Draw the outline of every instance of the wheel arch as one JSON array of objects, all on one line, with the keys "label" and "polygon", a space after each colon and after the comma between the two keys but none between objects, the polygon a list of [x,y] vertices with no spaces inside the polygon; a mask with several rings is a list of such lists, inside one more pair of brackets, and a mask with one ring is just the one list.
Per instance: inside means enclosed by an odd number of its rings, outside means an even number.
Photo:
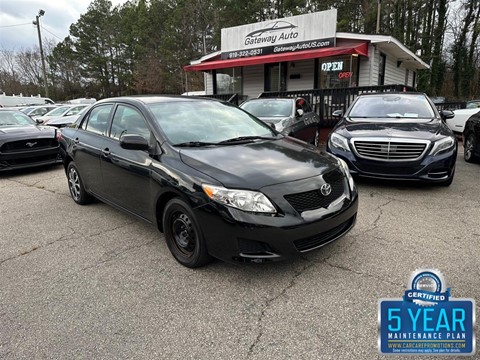
[{"label": "wheel arch", "polygon": [[183,194],[177,190],[172,188],[169,188],[162,192],[158,197],[155,206],[155,210],[157,226],[160,232],[164,233],[163,224],[163,214],[166,206],[169,201],[175,198],[179,198],[186,202],[187,204],[191,205],[191,201]]}]

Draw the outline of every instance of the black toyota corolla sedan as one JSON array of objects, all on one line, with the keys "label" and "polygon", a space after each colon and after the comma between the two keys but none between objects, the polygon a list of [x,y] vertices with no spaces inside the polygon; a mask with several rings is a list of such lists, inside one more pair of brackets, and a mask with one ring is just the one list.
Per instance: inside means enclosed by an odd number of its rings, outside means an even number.
[{"label": "black toyota corolla sedan", "polygon": [[457,153],[457,140],[445,123],[445,119],[455,116],[451,111],[438,112],[432,102],[423,93],[377,93],[358,96],[330,134],[326,150],[346,161],[352,174],[376,178],[417,180],[450,186],[453,180]]},{"label": "black toyota corolla sedan", "polygon": [[113,98],[99,101],[72,127],[63,128],[62,135],[63,158],[71,196],[79,204],[86,204],[93,196],[103,201],[155,225],[164,233],[169,248],[176,260],[189,268],[206,264],[213,256],[226,261],[259,262],[283,259],[318,248],[347,233],[355,223],[357,208],[357,192],[345,162],[297,139],[286,137],[251,115],[230,104],[208,99],[177,97],[149,97]]},{"label": "black toyota corolla sedan", "polygon": [[4,109],[0,109],[0,171],[4,171],[39,166],[49,165],[62,162],[59,156],[59,142],[60,132],[53,128],[41,126],[29,117],[20,111]]}]

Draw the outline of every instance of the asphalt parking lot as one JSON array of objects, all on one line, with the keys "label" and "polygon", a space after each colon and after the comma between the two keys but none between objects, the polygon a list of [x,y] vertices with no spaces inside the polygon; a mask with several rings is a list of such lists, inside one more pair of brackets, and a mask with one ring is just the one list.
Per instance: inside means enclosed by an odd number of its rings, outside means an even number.
[{"label": "asphalt parking lot", "polygon": [[86,206],[78,206],[71,200],[62,166],[0,175],[0,359],[339,359],[377,359],[377,303],[380,298],[399,298],[405,289],[410,275],[417,268],[436,268],[443,272],[453,297],[473,298],[480,302],[480,193],[479,188],[480,164],[467,164],[459,154],[455,179],[451,187],[437,187],[414,184],[359,181],[360,202],[357,224],[349,234],[319,250],[293,261],[259,265],[233,265],[217,261],[207,267],[192,270],[179,265],[170,254],[161,234],[153,227],[99,202]]}]

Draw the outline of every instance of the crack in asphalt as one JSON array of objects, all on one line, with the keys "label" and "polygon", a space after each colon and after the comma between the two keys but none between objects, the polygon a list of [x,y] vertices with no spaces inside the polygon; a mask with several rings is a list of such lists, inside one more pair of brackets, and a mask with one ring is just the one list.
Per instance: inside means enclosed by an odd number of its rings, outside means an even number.
[{"label": "crack in asphalt", "polygon": [[70,228],[71,232],[71,233],[63,235],[59,238],[51,241],[43,245],[33,246],[30,250],[24,251],[21,253],[17,255],[1,260],[0,261],[0,266],[7,262],[24,256],[32,253],[40,249],[42,249],[49,246],[61,241],[68,240],[72,238],[72,236],[76,234],[76,231],[72,228]]},{"label": "crack in asphalt", "polygon": [[15,179],[9,178],[5,179],[16,183],[17,183],[26,187],[29,187],[39,189],[53,194],[65,196],[69,197],[69,195],[63,193],[48,189],[43,186],[37,186],[38,183],[43,181],[50,180],[48,179],[43,179],[34,183],[35,184],[27,184]]},{"label": "crack in asphalt", "polygon": [[327,259],[322,262],[331,267],[349,272],[365,277],[374,279],[379,280],[388,284],[396,286],[399,286],[406,289],[407,288],[405,284],[399,283],[381,278],[381,277],[376,276],[366,273],[354,270],[344,266],[338,265],[332,263],[327,261]]},{"label": "crack in asphalt", "polygon": [[85,271],[102,265],[112,261],[119,257],[120,256],[129,252],[132,250],[141,248],[142,247],[147,246],[157,241],[156,238],[145,243],[140,244],[131,246],[121,250],[117,252],[113,251],[108,253],[106,259],[98,261],[91,265],[85,267],[81,269],[81,271]]},{"label": "crack in asphalt", "polygon": [[[70,227],[71,233],[63,235],[59,238],[51,241],[43,245],[34,246],[29,250],[8,258],[0,260],[0,266],[7,262],[24,256],[32,253],[37,250],[42,249],[49,246],[61,241],[69,240],[77,238],[75,235],[77,234],[76,230]],[[95,233],[86,235],[84,236],[82,235],[78,238],[84,239],[89,239],[89,238],[104,234],[123,228],[136,223],[136,220],[128,223],[117,226],[113,228],[108,229]]]},{"label": "crack in asphalt", "polygon": [[264,331],[262,324],[265,315],[267,311],[272,305],[274,302],[286,294],[287,291],[292,288],[295,284],[297,279],[307,270],[317,264],[304,257],[302,259],[309,262],[299,270],[295,271],[292,277],[287,285],[276,295],[266,300],[264,306],[261,311],[257,319],[256,324],[257,322],[258,333],[255,339],[250,346],[247,354],[247,358],[252,356],[256,346],[259,344],[263,335]]}]

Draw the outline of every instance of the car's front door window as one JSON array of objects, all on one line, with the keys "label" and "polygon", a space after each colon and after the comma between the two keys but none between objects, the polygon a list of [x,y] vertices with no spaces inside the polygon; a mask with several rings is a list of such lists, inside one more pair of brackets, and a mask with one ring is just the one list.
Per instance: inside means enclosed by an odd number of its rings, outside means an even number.
[{"label": "car's front door window", "polygon": [[119,105],[116,110],[112,123],[110,134],[110,137],[118,140],[122,135],[127,134],[133,134],[140,135],[144,137],[149,141],[151,132],[147,125],[145,120],[139,111],[129,106]]}]

